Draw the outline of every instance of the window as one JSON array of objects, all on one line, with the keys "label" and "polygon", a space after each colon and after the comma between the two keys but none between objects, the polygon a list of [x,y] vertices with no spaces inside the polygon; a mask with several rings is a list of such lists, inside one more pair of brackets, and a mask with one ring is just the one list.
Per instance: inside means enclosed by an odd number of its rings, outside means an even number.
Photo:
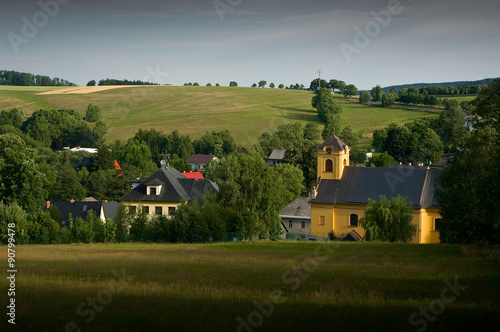
[{"label": "window", "polygon": [[301,222],[301,229],[305,229],[305,222]]},{"label": "window", "polygon": [[320,216],[319,219],[319,225],[325,225],[325,216]]},{"label": "window", "polygon": [[437,231],[439,230],[440,224],[442,219],[440,218],[436,218],[434,221],[434,230]]},{"label": "window", "polygon": [[175,207],[169,207],[168,209],[168,213],[169,215],[173,215],[175,213],[176,209]]},{"label": "window", "polygon": [[349,226],[356,226],[357,228],[358,224],[358,215],[356,214],[352,214],[351,213],[350,218]]},{"label": "window", "polygon": [[325,163],[325,172],[333,172],[333,163],[331,159],[327,159]]},{"label": "window", "polygon": [[293,228],[293,222],[291,221],[289,221],[289,228]]},{"label": "window", "polygon": [[156,187],[150,187],[150,194],[151,196],[155,196],[157,195],[156,191],[157,193]]},{"label": "window", "polygon": [[155,209],[155,215],[162,215],[163,213],[162,207],[160,206],[156,206]]},{"label": "window", "polygon": [[143,206],[142,209],[142,213],[147,214],[149,214],[149,206]]},{"label": "window", "polygon": [[129,206],[128,210],[130,214],[135,214],[136,212],[136,206]]},{"label": "window", "polygon": [[87,212],[88,208],[87,204],[86,206],[85,204],[83,207],[83,212]]},{"label": "window", "polygon": [[347,162],[346,158],[345,160],[344,158],[343,165],[346,166]]}]

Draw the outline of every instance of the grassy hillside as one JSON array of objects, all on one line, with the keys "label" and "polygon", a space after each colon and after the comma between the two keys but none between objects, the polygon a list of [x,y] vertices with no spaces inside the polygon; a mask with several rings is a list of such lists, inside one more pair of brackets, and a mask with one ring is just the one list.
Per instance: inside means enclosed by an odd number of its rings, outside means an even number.
[{"label": "grassy hillside", "polygon": [[[23,111],[26,116],[39,109],[72,109],[84,113],[89,102],[101,107],[104,119],[109,129],[108,139],[128,139],[139,129],[155,128],[167,133],[177,129],[183,134],[188,134],[195,138],[200,136],[207,130],[229,129],[238,143],[248,146],[256,142],[259,135],[265,131],[274,132],[280,124],[295,122],[305,123],[310,122],[317,123],[319,128],[323,127],[310,103],[313,92],[294,90],[212,87],[145,86],[141,87],[128,87],[85,94],[38,94],[59,88],[47,87],[10,87],[0,86],[0,110],[6,110],[15,107]],[[343,104],[344,112],[342,116],[344,125],[350,125],[355,130],[371,131],[384,126],[391,122],[404,123],[417,118],[436,116],[432,113],[394,109],[388,109],[348,102],[339,96],[338,101]]]},{"label": "grassy hillside", "polygon": [[[461,331],[480,330],[500,324],[500,269],[498,256],[479,257],[456,246],[372,243],[257,242],[253,243],[185,244],[181,245],[153,244],[36,245],[16,247],[16,331],[63,331],[69,322],[85,331],[251,331],[239,327],[238,317],[247,322],[253,318],[252,331],[417,331],[427,324],[427,331]],[[418,311],[425,309],[433,321],[428,321]],[[446,282],[467,288],[450,290]],[[0,285],[7,290],[7,278],[2,278]],[[86,303],[94,299],[96,306]],[[3,297],[4,310],[7,299]]]}]

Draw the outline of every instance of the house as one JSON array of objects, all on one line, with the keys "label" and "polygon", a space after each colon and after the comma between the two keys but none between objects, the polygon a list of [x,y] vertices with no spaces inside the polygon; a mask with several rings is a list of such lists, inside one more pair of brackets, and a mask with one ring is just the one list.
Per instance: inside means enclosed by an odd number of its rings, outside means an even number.
[{"label": "house", "polygon": [[85,219],[90,211],[94,212],[96,216],[104,222],[108,219],[114,219],[119,209],[119,202],[98,201],[92,198],[87,198],[81,201],[53,201],[55,202],[47,201],[46,206],[46,210],[55,206],[60,213],[62,225],[67,225],[69,218],[70,213],[74,221],[78,217]]},{"label": "house", "polygon": [[282,226],[287,233],[293,233],[302,238],[308,238],[311,234],[311,207],[309,203],[312,198],[306,197],[297,198],[280,211],[280,215]]},{"label": "house", "polygon": [[94,154],[96,154],[98,153],[98,149],[96,148],[83,148],[79,146],[73,148],[65,147],[62,149],[65,150],[73,152],[78,152],[82,151]]},{"label": "house", "polygon": [[140,180],[134,188],[128,193],[118,200],[128,206],[129,211],[135,211],[152,215],[164,215],[169,216],[173,214],[182,202],[187,202],[213,192],[218,192],[218,186],[213,182],[207,179],[189,178],[182,174],[171,166],[167,165],[159,169],[148,178]]},{"label": "house", "polygon": [[197,154],[193,154],[186,159],[186,163],[188,163],[194,172],[195,171],[200,171],[205,170],[206,166],[212,161],[214,160],[218,160],[218,159],[215,155]]},{"label": "house", "polygon": [[280,148],[282,149],[274,149],[271,153],[269,157],[264,159],[266,163],[267,166],[275,166],[283,162],[283,161],[285,157],[286,149]]},{"label": "house", "polygon": [[318,184],[315,197],[311,201],[311,236],[327,237],[328,232],[333,230],[337,236],[342,237],[354,230],[360,237],[364,237],[366,231],[359,225],[359,219],[363,217],[365,208],[370,199],[378,201],[381,194],[389,199],[401,195],[413,203],[413,222],[417,227],[417,233],[412,242],[417,243],[439,243],[439,234],[440,210],[434,192],[439,169],[432,169],[428,167],[397,165],[386,168],[349,167],[349,147],[334,135],[317,147],[317,172]]}]

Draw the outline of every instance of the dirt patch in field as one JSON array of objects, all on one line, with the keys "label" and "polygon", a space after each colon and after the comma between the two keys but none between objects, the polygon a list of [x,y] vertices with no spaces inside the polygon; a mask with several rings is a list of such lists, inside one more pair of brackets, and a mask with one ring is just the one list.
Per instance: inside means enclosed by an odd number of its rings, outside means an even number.
[{"label": "dirt patch in field", "polygon": [[39,95],[45,95],[68,94],[88,94],[108,90],[121,88],[138,87],[140,86],[138,85],[120,85],[118,86],[97,86],[79,87],[75,87],[64,89],[60,89],[39,93],[37,94]]}]

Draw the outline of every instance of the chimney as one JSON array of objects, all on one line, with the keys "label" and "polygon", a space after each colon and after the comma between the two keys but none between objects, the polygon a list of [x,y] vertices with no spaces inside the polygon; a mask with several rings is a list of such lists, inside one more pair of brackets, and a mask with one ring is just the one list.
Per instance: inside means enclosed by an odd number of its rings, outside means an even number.
[{"label": "chimney", "polygon": [[74,204],[75,202],[74,198],[73,200],[72,198],[70,201],[71,204]]},{"label": "chimney", "polygon": [[49,201],[47,201],[46,204],[46,209],[48,210],[50,207],[51,206],[51,202]]}]

